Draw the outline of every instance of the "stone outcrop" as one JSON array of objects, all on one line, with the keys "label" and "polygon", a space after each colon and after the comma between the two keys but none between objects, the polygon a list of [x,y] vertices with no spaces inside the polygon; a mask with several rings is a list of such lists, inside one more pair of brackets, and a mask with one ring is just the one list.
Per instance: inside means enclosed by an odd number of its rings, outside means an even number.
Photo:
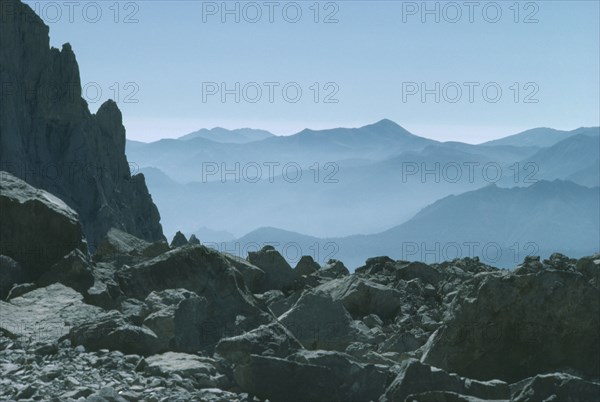
[{"label": "stone outcrop", "polygon": [[286,290],[292,288],[294,284],[296,276],[293,269],[275,248],[271,246],[265,246],[260,251],[254,252],[250,252],[248,256],[248,261],[259,268],[264,271],[265,275],[260,291],[262,292],[273,289],[280,290]]},{"label": "stone outcrop", "polygon": [[[197,350],[206,347],[212,347],[226,334],[253,328],[270,320],[269,316],[258,308],[254,299],[246,293],[241,274],[220,253],[202,246],[193,246],[189,245],[174,249],[155,258],[130,267],[126,266],[117,273],[120,285],[126,296],[144,300],[152,291],[162,291],[168,289],[186,289],[205,299],[189,298],[179,304],[178,311],[184,318],[179,321],[187,328],[181,332],[188,341],[182,341],[190,347],[189,342],[194,340]],[[177,327],[178,318],[176,314],[174,323]]]},{"label": "stone outcrop", "polygon": [[70,208],[61,200],[48,192],[34,188],[25,182],[5,172],[0,172],[0,239],[0,255],[5,255],[17,262],[24,268],[25,281],[34,281],[53,265],[57,263],[75,248],[87,253],[87,247],[77,213]]},{"label": "stone outcrop", "polygon": [[24,342],[34,342],[38,341],[49,342],[55,342],[62,337],[67,335],[72,327],[95,318],[104,312],[101,308],[85,304],[83,300],[83,296],[74,290],[61,284],[53,284],[47,287],[36,289],[6,302],[0,301],[0,330]]},{"label": "stone outcrop", "polygon": [[0,300],[5,300],[10,291],[15,284],[23,284],[26,280],[26,273],[20,264],[8,256],[0,255]]},{"label": "stone outcrop", "polygon": [[160,351],[161,347],[159,340],[156,334],[146,327],[133,325],[125,320],[120,313],[113,311],[80,324],[70,330],[69,339],[73,345],[83,345],[87,350],[96,351],[103,349],[118,350],[128,354],[152,355]]},{"label": "stone outcrop", "polygon": [[374,339],[370,336],[368,328],[365,324],[359,321],[354,321],[340,300],[335,300],[329,295],[322,292],[308,291],[302,295],[294,305],[289,310],[279,317],[280,322],[287,327],[294,336],[308,349],[319,349],[343,351],[351,343],[355,341],[364,342],[374,342]]},{"label": "stone outcrop", "polygon": [[221,339],[216,348],[217,353],[232,363],[237,364],[243,363],[250,360],[251,355],[263,355],[284,358],[303,348],[296,338],[282,325],[278,323],[274,323],[267,325],[263,325],[245,334],[229,338]]},{"label": "stone outcrop", "polygon": [[36,187],[43,189],[57,196],[79,214],[85,235],[92,251],[112,226],[146,240],[154,241],[163,239],[159,213],[148,192],[143,174],[130,174],[135,168],[135,163],[129,164],[125,156],[125,129],[122,124],[121,112],[113,101],[106,101],[94,116],[81,96],[81,83],[78,65],[71,46],[65,43],[61,50],[49,47],[49,29],[30,7],[17,0],[4,0],[2,4],[2,23],[0,27],[0,80],[2,84],[0,116],[0,170],[7,171]]},{"label": "stone outcrop", "polygon": [[173,238],[170,245],[171,248],[175,248],[184,246],[190,243],[182,232],[178,231]]},{"label": "stone outcrop", "polygon": [[92,266],[87,255],[77,249],[75,249],[47,270],[37,281],[37,285],[41,287],[47,286],[53,283],[61,283],[78,291],[83,294],[94,285],[95,280]]},{"label": "stone outcrop", "polygon": [[511,385],[512,401],[516,402],[549,400],[566,401],[576,401],[580,402],[597,400],[600,396],[600,382],[587,381],[571,374],[563,373],[552,373],[548,374],[541,374],[534,377],[525,379],[515,384]]},{"label": "stone outcrop", "polygon": [[111,228],[99,244],[93,257],[94,261],[105,262],[114,262],[119,266],[125,264],[130,264],[138,262],[145,258],[150,258],[155,257],[169,250],[169,246],[165,240],[159,240],[155,242],[149,242],[138,238],[130,234],[115,228]]},{"label": "stone outcrop", "polygon": [[312,274],[316,272],[320,269],[320,265],[316,262],[314,260],[311,256],[302,256],[295,267],[295,271],[297,275],[308,275]]},{"label": "stone outcrop", "polygon": [[414,359],[408,359],[402,363],[397,376],[379,401],[386,402],[413,400],[413,396],[418,400],[427,400],[424,398],[418,398],[419,394],[435,391],[442,391],[479,398],[483,400],[506,400],[510,398],[510,390],[508,384],[501,381],[493,381],[485,382],[475,381],[460,377],[454,374],[449,374],[437,368],[422,363]]},{"label": "stone outcrop", "polygon": [[589,358],[600,355],[600,344],[597,337],[600,332],[600,306],[599,289],[591,284],[581,273],[567,270],[547,268],[524,274],[522,268],[516,274],[500,273],[485,273],[476,275],[458,291],[447,312],[444,323],[428,341],[423,360],[428,363],[461,375],[482,380],[495,379],[515,381],[543,372],[564,370],[567,366],[593,379],[600,377],[600,360]]}]

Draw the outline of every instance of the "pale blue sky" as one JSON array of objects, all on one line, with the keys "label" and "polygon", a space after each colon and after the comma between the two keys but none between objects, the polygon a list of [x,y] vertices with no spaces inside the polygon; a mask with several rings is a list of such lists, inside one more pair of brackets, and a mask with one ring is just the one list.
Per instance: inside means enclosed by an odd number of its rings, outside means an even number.
[{"label": "pale blue sky", "polygon": [[[220,9],[223,2],[170,1],[102,2],[77,2],[70,22],[69,9],[63,2],[26,1],[48,22],[53,47],[70,41],[77,56],[92,111],[96,110],[104,99],[116,97],[114,83],[120,88],[117,101],[123,112],[128,138],[145,141],[178,136],[208,126],[265,128],[277,134],[291,134],[306,127],[315,128],[364,125],[388,117],[416,134],[442,140],[459,140],[475,143],[539,126],[567,129],[599,125],[600,18],[599,1],[558,1],[518,2],[519,16],[515,15],[514,1],[476,2],[472,24],[465,2],[427,2],[429,8],[440,7],[439,24],[432,13],[421,22],[421,2],[367,1],[320,2],[319,24],[314,22],[314,1],[279,2],[274,9],[273,22],[269,22],[269,8],[263,2],[240,2],[240,23],[234,22],[235,15],[226,15],[227,21],[222,24],[220,11],[210,16],[213,6]],[[255,96],[251,85],[238,104],[230,94],[224,104],[218,95],[203,97],[203,82],[225,82],[228,88],[253,82],[260,84],[264,96],[256,103],[246,101]],[[408,95],[412,82],[432,88],[440,82],[440,102],[436,104],[433,93],[422,102],[419,94]],[[298,103],[286,102],[281,93],[282,86],[295,81],[304,90]],[[488,82],[488,96],[493,97],[497,85],[503,94],[495,104],[483,98],[482,87]],[[303,15],[297,23],[286,22],[282,10],[287,6],[287,19],[295,17],[295,4],[299,5]],[[323,103],[323,96],[337,88],[338,103]],[[267,82],[278,82],[273,101],[269,103]],[[456,96],[454,82],[459,84],[463,93],[456,103],[446,101]],[[253,24],[244,20],[254,18],[257,4],[261,7],[262,18]],[[466,82],[478,83],[471,103]],[[320,83],[320,102],[314,103],[314,82]],[[538,103],[524,103],[525,96],[534,92]],[[323,23],[323,19],[333,11],[337,23]],[[448,22],[456,17],[456,3],[463,15],[456,23]],[[102,90],[99,102],[92,103],[97,87]],[[498,4],[503,16],[492,24]],[[519,99],[516,103],[514,82],[519,84]],[[103,12],[95,24],[97,3]],[[126,103],[126,95],[138,92],[130,98],[138,103]],[[528,15],[538,23],[524,23]],[[446,100],[442,89],[446,85]]]}]

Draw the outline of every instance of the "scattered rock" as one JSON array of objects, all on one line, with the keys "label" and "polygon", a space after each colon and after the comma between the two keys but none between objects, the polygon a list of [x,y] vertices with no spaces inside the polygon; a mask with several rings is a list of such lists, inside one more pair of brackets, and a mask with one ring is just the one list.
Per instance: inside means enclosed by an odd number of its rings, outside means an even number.
[{"label": "scattered rock", "polygon": [[449,374],[437,368],[422,363],[415,359],[408,359],[402,363],[396,377],[379,401],[386,402],[412,400],[406,398],[411,395],[429,391],[448,391],[454,393],[485,399],[494,400],[505,400],[510,399],[510,390],[508,384],[501,381],[495,381],[483,382],[467,379],[453,374]]},{"label": "scattered rock", "polygon": [[24,283],[20,284],[14,285],[8,294],[6,298],[6,300],[10,300],[17,297],[22,296],[22,295],[31,291],[37,288],[36,284],[34,283]]},{"label": "scattered rock", "polygon": [[[187,352],[191,346],[197,349],[214,347],[218,341],[226,334],[232,335],[237,331],[249,330],[272,320],[266,313],[260,310],[253,298],[239,287],[243,280],[233,266],[218,252],[202,246],[187,246],[175,249],[150,260],[131,267],[124,267],[118,273],[119,281],[126,296],[144,300],[152,291],[159,291],[167,289],[186,289],[195,293],[201,298],[188,298],[180,304],[175,317],[176,333],[182,335],[176,337],[179,346]],[[184,329],[177,331],[178,317],[183,317],[179,322]]]},{"label": "scattered rock", "polygon": [[179,231],[178,230],[171,242],[170,247],[173,248],[182,247],[189,244],[189,243],[185,235]]},{"label": "scattered rock", "polygon": [[320,291],[331,295],[332,299],[341,301],[346,309],[355,320],[370,314],[375,314],[384,320],[392,319],[400,313],[401,308],[403,301],[402,295],[398,290],[382,285],[373,282],[355,275],[329,281],[315,288],[315,291]]},{"label": "scattered rock", "polygon": [[580,273],[551,269],[544,269],[531,274],[479,273],[458,292],[447,312],[444,324],[429,340],[425,348],[424,361],[443,369],[469,377],[483,380],[496,379],[512,382],[544,372],[555,371],[571,368],[594,378],[600,377],[600,361],[589,356],[600,356],[600,344],[597,337],[600,332],[600,301],[597,288],[593,287]]},{"label": "scattered rock", "polygon": [[234,378],[243,390],[263,400],[267,399],[272,402],[320,402],[324,401],[333,402],[342,401],[337,385],[338,385],[333,371],[327,367],[300,363],[275,357],[252,355],[248,361],[235,367]]},{"label": "scattered rock", "polygon": [[19,263],[18,263],[8,256],[0,255],[0,300],[5,300],[13,286],[22,283],[26,280],[26,273]]},{"label": "scattered rock", "polygon": [[278,323],[274,323],[267,325],[263,325],[245,334],[234,337],[221,339],[216,348],[217,353],[232,363],[237,364],[247,362],[252,354],[284,358],[303,348],[303,347],[285,327]]},{"label": "scattered rock", "polygon": [[0,327],[16,335],[24,341],[56,342],[60,338],[69,333],[71,327],[96,318],[102,313],[102,309],[84,303],[82,295],[72,289],[60,284],[54,284],[47,287],[37,289],[15,298],[7,302],[0,302],[0,310],[1,314]]},{"label": "scattered rock", "polygon": [[260,293],[264,288],[265,272],[259,268],[251,264],[246,260],[230,254],[224,253],[222,255],[239,271],[248,290],[253,293]]},{"label": "scattered rock", "polygon": [[150,355],[158,352],[161,346],[160,342],[156,334],[146,327],[129,324],[120,313],[113,311],[83,323],[71,329],[68,337],[73,345],[82,345],[88,350],[97,351],[103,349],[116,350],[131,354]]},{"label": "scattered rock", "polygon": [[322,292],[306,291],[298,300],[291,309],[279,317],[280,322],[302,343],[305,348],[313,350],[318,349],[343,351],[351,343],[356,341],[369,343],[373,341],[368,329],[362,322],[353,320],[340,300],[335,300],[329,295]]},{"label": "scattered rock", "polygon": [[510,401],[519,402],[548,401],[554,400],[559,401],[576,401],[580,402],[600,400],[600,382],[594,382],[586,381],[576,376],[565,373],[552,373],[550,374],[541,374],[534,377],[525,379],[511,386],[512,397]]},{"label": "scattered rock", "polygon": [[193,379],[195,388],[218,388],[225,387],[228,381],[224,375],[218,373],[213,360],[189,354],[170,352],[146,358],[146,365],[144,370],[151,375],[157,375],[167,377],[171,377],[175,374],[183,378]]},{"label": "scattered rock", "polygon": [[341,261],[332,259],[327,262],[323,268],[318,271],[318,274],[320,277],[332,279],[339,278],[349,275],[349,271],[344,265]]},{"label": "scattered rock", "polygon": [[272,289],[279,290],[287,290],[293,287],[296,277],[293,269],[275,248],[267,245],[257,252],[250,252],[248,256],[248,262],[264,271],[265,275],[260,291],[261,293]]},{"label": "scattered rock", "polygon": [[0,226],[0,239],[4,239],[0,245],[0,255],[5,255],[17,262],[23,267],[26,281],[35,281],[42,274],[74,249],[78,249],[86,253],[87,247],[77,213],[57,197],[45,191],[33,187],[9,173],[0,172]]},{"label": "scattered rock", "polygon": [[[160,341],[162,350],[173,349],[190,349],[183,346],[181,340],[185,333],[185,325],[177,331],[175,317],[184,314],[178,321],[188,324],[199,317],[196,315],[188,315],[178,311],[180,303],[186,299],[199,298],[196,294],[184,289],[170,289],[162,291],[153,292],[146,298],[143,310],[144,319],[142,323],[156,334]],[[177,347],[176,337],[181,341]],[[206,299],[202,300],[206,305]],[[182,309],[185,310],[185,303]],[[182,327],[180,322],[179,327]]]},{"label": "scattered rock", "polygon": [[136,237],[113,227],[107,233],[98,246],[94,255],[94,260],[101,262],[115,262],[118,267],[124,264],[129,264],[140,261],[141,257],[152,258],[157,256],[169,250],[169,246],[163,239],[155,242],[149,242]]},{"label": "scattered rock", "polygon": [[310,275],[316,272],[320,269],[320,265],[316,262],[315,262],[311,256],[302,256],[295,267],[295,271],[297,275]]},{"label": "scattered rock", "polygon": [[93,285],[95,280],[88,256],[79,250],[75,249],[55,264],[39,278],[37,282],[40,287],[48,286],[53,283],[61,283],[78,291],[83,294]]}]

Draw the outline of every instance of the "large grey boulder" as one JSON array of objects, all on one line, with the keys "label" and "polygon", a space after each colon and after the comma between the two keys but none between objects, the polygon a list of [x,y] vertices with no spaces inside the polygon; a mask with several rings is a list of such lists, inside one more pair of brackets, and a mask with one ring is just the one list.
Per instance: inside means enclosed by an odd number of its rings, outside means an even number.
[{"label": "large grey boulder", "polygon": [[73,250],[78,249],[86,253],[87,247],[77,213],[57,197],[45,191],[35,188],[12,175],[5,172],[0,172],[0,240],[0,255],[6,255],[19,263],[26,272],[26,280],[35,281],[39,276]]},{"label": "large grey boulder", "polygon": [[188,240],[187,239],[183,233],[179,231],[177,231],[177,232],[174,236],[171,242],[170,247],[173,248],[181,247],[189,244]]},{"label": "large grey boulder", "polygon": [[184,300],[180,302],[175,312],[174,321],[175,331],[174,346],[176,350],[191,353],[199,351],[211,350],[223,336],[230,336],[230,331],[235,331],[235,322],[232,317],[215,319],[214,312],[209,311],[210,304],[206,298],[196,296]]},{"label": "large grey boulder", "polygon": [[348,354],[335,351],[317,351],[300,350],[288,358],[302,364],[316,365],[326,367],[332,371],[335,385],[339,392],[340,396],[343,401],[375,401],[382,395],[393,378],[392,373],[388,367],[380,365],[362,363]]},{"label": "large grey boulder", "polygon": [[87,290],[94,285],[95,277],[94,279],[93,268],[88,256],[78,249],[75,249],[52,266],[38,279],[37,284],[41,287],[49,285],[53,283],[61,283],[72,288],[85,295]]},{"label": "large grey boulder", "polygon": [[239,271],[248,290],[253,293],[259,293],[264,290],[265,272],[261,269],[250,263],[244,259],[234,255],[226,253],[221,254]]},{"label": "large grey boulder", "polygon": [[234,379],[244,391],[263,400],[267,399],[272,402],[339,402],[343,400],[337,387],[338,382],[334,373],[329,367],[300,363],[275,357],[255,355],[251,355],[246,363],[238,364],[234,369]]},{"label": "large grey boulder", "polygon": [[565,373],[550,373],[548,374],[540,374],[534,377],[525,379],[515,384],[511,385],[512,396],[511,401],[518,402],[550,401],[562,401],[583,402],[600,400],[600,382],[587,381],[573,375]]},{"label": "large grey boulder", "polygon": [[267,399],[274,402],[283,401],[332,401],[368,401],[377,400],[384,391],[387,384],[389,375],[386,368],[361,364],[350,356],[340,352],[312,351],[301,350],[287,359],[253,354],[243,362],[234,366],[234,378],[243,390],[262,399]]},{"label": "large grey boulder", "polygon": [[[197,349],[216,345],[217,341],[226,334],[232,335],[234,331],[250,330],[273,319],[267,314],[260,310],[252,296],[246,293],[239,272],[218,252],[203,246],[194,246],[188,245],[170,251],[152,259],[130,267],[125,266],[117,274],[122,289],[127,297],[132,297],[143,300],[153,291],[160,291],[168,289],[186,289],[197,294],[200,298],[188,298],[178,305],[178,313],[181,318],[179,322],[187,328],[181,335],[187,340],[181,342],[187,345],[185,351],[194,346],[193,340]],[[175,322],[177,327],[178,317],[176,313]]]},{"label": "large grey boulder", "polygon": [[333,259],[330,259],[317,273],[318,276],[324,278],[332,279],[344,277],[349,275],[349,271],[341,261]]},{"label": "large grey boulder", "polygon": [[303,348],[303,347],[285,327],[279,323],[273,323],[268,325],[263,325],[255,329],[244,334],[233,337],[221,339],[216,348],[216,352],[230,362],[236,364],[247,362],[251,354],[284,358]]},{"label": "large grey boulder", "polygon": [[595,255],[582,258],[578,260],[576,266],[576,270],[582,274],[589,282],[593,286],[600,289],[600,254],[595,254]]},{"label": "large grey boulder", "polygon": [[409,359],[402,362],[396,377],[379,400],[379,402],[390,402],[412,400],[406,398],[410,395],[431,391],[447,391],[458,394],[466,395],[483,399],[494,400],[506,400],[510,398],[510,390],[508,384],[501,381],[494,381],[482,382],[461,377],[455,374],[449,374],[437,368],[422,363],[415,359]]},{"label": "large grey boulder", "polygon": [[[146,298],[143,310],[144,319],[143,324],[154,332],[157,336],[161,344],[161,349],[165,350],[170,349],[172,350],[177,348],[175,340],[176,334],[175,319],[179,305],[183,301],[190,298],[199,297],[194,293],[184,289],[168,289],[163,291],[153,292]],[[196,317],[185,317],[187,321]]]},{"label": "large grey boulder", "polygon": [[310,275],[316,272],[320,269],[320,265],[316,262],[314,260],[311,256],[302,256],[295,267],[295,271],[297,275]]},{"label": "large grey boulder", "polygon": [[600,378],[600,359],[594,358],[600,355],[600,344],[597,337],[600,332],[600,296],[598,288],[594,287],[581,273],[552,269],[545,269],[531,274],[485,273],[478,274],[458,291],[447,311],[443,325],[432,336],[424,347],[423,361],[449,371],[468,377],[485,380],[494,378],[512,382],[544,372],[571,369],[593,378]]},{"label": "large grey boulder", "polygon": [[116,311],[112,311],[93,318],[72,328],[69,333],[69,339],[73,345],[83,345],[87,350],[96,351],[101,349],[118,350],[127,354],[151,355],[156,353],[161,350],[161,345],[156,334],[146,327],[134,325],[126,321],[122,315]]},{"label": "large grey boulder", "polygon": [[20,264],[9,257],[4,255],[0,255],[0,300],[5,300],[14,285],[24,283],[26,280],[26,273]]},{"label": "large grey boulder", "polygon": [[94,260],[102,262],[113,262],[119,266],[139,262],[143,259],[152,258],[157,256],[169,250],[169,247],[165,240],[160,240],[153,242],[146,241],[116,228],[111,228],[103,238],[99,244],[94,255]]},{"label": "large grey boulder", "polygon": [[343,351],[352,342],[363,342],[370,343],[374,342],[366,325],[359,321],[354,321],[345,308],[342,301],[333,299],[330,295],[323,292],[313,291],[306,291],[291,308],[279,317],[279,321],[302,343],[305,348],[313,350],[318,349]]},{"label": "large grey boulder", "polygon": [[61,284],[53,284],[43,288],[39,288],[6,302],[0,301],[0,328],[27,342],[39,341],[44,342],[55,342],[60,338],[68,334],[72,327],[96,318],[104,312],[101,308],[85,304],[82,295],[74,290]]},{"label": "large grey boulder", "polygon": [[329,294],[333,300],[337,300],[341,301],[346,309],[354,319],[359,319],[370,314],[375,314],[384,320],[392,319],[401,312],[401,307],[404,301],[401,293],[397,290],[354,275],[338,279],[334,279],[316,287],[314,291],[320,291]]},{"label": "large grey boulder", "polygon": [[250,252],[248,256],[248,261],[253,265],[258,267],[265,272],[265,277],[259,290],[262,292],[270,290],[284,290],[291,289],[294,284],[296,276],[293,269],[275,248],[271,246],[265,246],[260,251],[254,252]]},{"label": "large grey boulder", "polygon": [[[159,213],[148,192],[143,175],[132,175],[131,170],[137,169],[134,164],[129,165],[125,155],[125,129],[122,124],[122,116],[115,102],[108,101],[101,105],[95,115],[91,114],[81,92],[81,80],[75,54],[69,44],[64,44],[61,50],[49,47],[49,29],[30,7],[17,0],[3,0],[3,17],[0,26],[0,49],[1,81],[8,84],[0,94],[0,170],[5,170],[35,186],[54,194],[77,212],[92,251],[112,226],[141,238],[152,241],[163,239]],[[46,237],[46,244],[62,242],[62,238]]]},{"label": "large grey boulder", "polygon": [[124,296],[117,281],[116,276],[117,268],[111,263],[94,262],[92,267],[92,271],[94,278],[94,284],[84,292],[84,299],[87,303],[95,305],[109,310],[118,308],[122,299],[124,299]]},{"label": "large grey boulder", "polygon": [[427,264],[420,262],[412,262],[408,264],[398,264],[395,274],[397,279],[401,279],[408,281],[417,278],[436,287],[443,277],[443,275],[435,268]]},{"label": "large grey boulder", "polygon": [[160,376],[168,378],[177,375],[182,378],[191,380],[195,388],[225,388],[228,384],[228,380],[224,375],[219,373],[213,360],[208,358],[190,354],[173,352],[167,352],[165,353],[156,355],[145,358],[145,363],[142,368],[147,374]]}]

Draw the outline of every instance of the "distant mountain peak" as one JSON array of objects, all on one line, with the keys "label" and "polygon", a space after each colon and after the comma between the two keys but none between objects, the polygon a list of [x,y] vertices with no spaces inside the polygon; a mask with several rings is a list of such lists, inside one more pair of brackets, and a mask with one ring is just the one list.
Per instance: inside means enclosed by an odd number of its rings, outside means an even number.
[{"label": "distant mountain peak", "polygon": [[405,130],[405,129],[392,120],[385,118],[381,120],[380,120],[375,123],[371,124],[370,126],[378,127],[393,128],[399,128]]}]

